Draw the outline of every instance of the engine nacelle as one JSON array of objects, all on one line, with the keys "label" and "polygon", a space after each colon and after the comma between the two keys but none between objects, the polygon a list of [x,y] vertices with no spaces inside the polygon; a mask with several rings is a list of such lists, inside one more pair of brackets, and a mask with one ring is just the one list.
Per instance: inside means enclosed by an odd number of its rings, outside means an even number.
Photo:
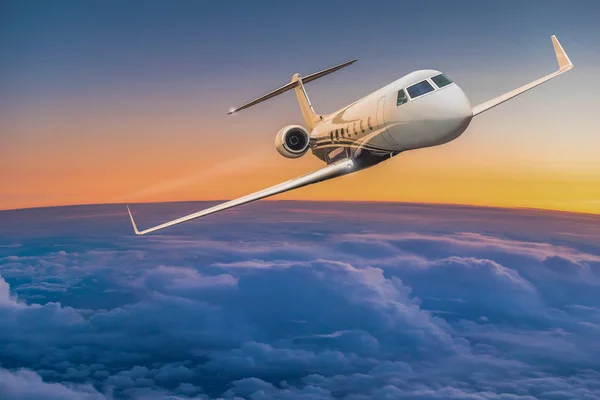
[{"label": "engine nacelle", "polygon": [[305,154],[309,148],[309,134],[307,130],[301,126],[297,125],[288,125],[281,129],[276,136],[275,141],[275,146],[278,152],[283,156],[287,158],[298,158]]}]

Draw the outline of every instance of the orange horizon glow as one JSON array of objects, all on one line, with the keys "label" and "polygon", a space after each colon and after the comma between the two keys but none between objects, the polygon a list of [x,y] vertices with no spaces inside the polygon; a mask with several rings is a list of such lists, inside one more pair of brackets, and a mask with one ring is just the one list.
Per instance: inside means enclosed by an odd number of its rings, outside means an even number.
[{"label": "orange horizon glow", "polygon": [[[301,160],[282,159],[273,149],[248,148],[247,154],[220,159],[221,155],[207,149],[205,158],[198,157],[194,149],[186,150],[179,147],[167,158],[164,152],[167,142],[134,150],[125,146],[119,150],[106,148],[106,157],[96,155],[103,150],[93,147],[87,150],[91,153],[53,150],[53,160],[49,160],[46,168],[27,168],[12,176],[3,176],[9,192],[1,198],[0,209],[87,204],[186,201],[211,201],[235,198],[278,183],[322,166],[320,161],[308,154]],[[486,152],[468,152],[469,144],[460,139],[446,146],[403,153],[391,160],[355,174],[276,196],[274,200],[407,202],[414,203],[451,204],[511,208],[529,208],[600,214],[600,174],[585,168],[571,171],[553,166],[551,159],[546,162],[538,157],[534,162],[516,157],[506,164],[506,156],[496,157],[491,148]]]}]

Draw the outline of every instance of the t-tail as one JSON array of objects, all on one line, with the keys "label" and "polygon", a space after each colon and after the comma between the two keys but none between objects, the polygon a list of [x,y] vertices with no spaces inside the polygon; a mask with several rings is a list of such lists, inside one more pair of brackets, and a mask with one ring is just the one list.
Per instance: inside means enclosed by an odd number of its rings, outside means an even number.
[{"label": "t-tail", "polygon": [[358,60],[355,59],[330,68],[302,77],[297,73],[293,75],[291,81],[287,84],[252,101],[228,112],[228,114],[233,114],[283,93],[289,90],[294,89],[299,103],[303,118],[308,129],[312,130],[324,117],[316,113],[313,108],[305,89],[304,84],[322,77],[352,64]]}]

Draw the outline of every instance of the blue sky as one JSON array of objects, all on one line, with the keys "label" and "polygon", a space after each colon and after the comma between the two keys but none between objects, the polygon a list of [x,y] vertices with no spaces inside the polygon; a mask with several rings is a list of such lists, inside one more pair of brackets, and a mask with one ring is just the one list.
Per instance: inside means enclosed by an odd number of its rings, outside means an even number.
[{"label": "blue sky", "polygon": [[[134,88],[136,83],[156,83],[155,89],[171,89],[185,87],[218,89],[228,93],[238,85],[252,85],[263,91],[289,74],[279,77],[271,72],[291,65],[300,71],[309,71],[355,57],[363,61],[350,73],[356,77],[380,64],[374,71],[382,84],[396,78],[398,74],[443,63],[445,68],[460,71],[465,77],[472,73],[497,72],[507,69],[504,50],[518,52],[524,47],[532,50],[531,60],[524,60],[523,67],[534,70],[536,54],[545,54],[547,49],[539,47],[537,39],[556,34],[572,46],[573,53],[583,67],[599,61],[595,44],[599,29],[596,22],[600,7],[596,1],[504,2],[379,2],[367,5],[360,1],[328,2],[304,2],[301,7],[291,2],[236,2],[184,1],[167,8],[164,2],[67,1],[56,4],[33,2],[3,2],[2,47],[4,55],[2,87],[18,91],[35,90],[38,96],[69,97],[99,86],[117,87],[122,84]],[[235,80],[240,71],[253,79]],[[361,93],[366,88],[358,82],[357,92]]]},{"label": "blue sky", "polygon": [[[0,193],[0,209],[50,205],[117,202],[157,186],[172,188],[157,194],[135,197],[136,201],[213,200],[240,196],[318,168],[321,164],[311,156],[292,161],[281,159],[273,149],[273,136],[285,124],[302,122],[294,95],[286,95],[229,118],[226,111],[284,83],[296,72],[307,74],[353,58],[360,58],[352,67],[306,86],[317,112],[329,113],[416,69],[435,68],[444,71],[462,87],[474,105],[556,70],[549,36],[556,33],[576,66],[573,71],[477,118],[460,139],[438,149],[408,153],[362,181],[373,196],[350,196],[352,183],[329,184],[293,192],[284,198],[320,200],[392,200],[530,207],[600,212],[597,190],[600,168],[596,150],[600,145],[596,112],[600,55],[598,48],[600,4],[596,1],[406,2],[401,1],[285,2],[182,1],[175,3],[158,2],[64,1],[59,3],[4,1],[0,15],[0,125],[0,173],[6,184]],[[222,163],[232,165],[249,154],[258,159],[199,191],[193,179],[173,190],[171,183]],[[399,192],[386,184],[399,173],[416,179]],[[454,191],[437,191],[444,182],[451,182]],[[431,159],[443,164],[432,173]],[[496,181],[492,188],[485,185],[491,175]]]}]

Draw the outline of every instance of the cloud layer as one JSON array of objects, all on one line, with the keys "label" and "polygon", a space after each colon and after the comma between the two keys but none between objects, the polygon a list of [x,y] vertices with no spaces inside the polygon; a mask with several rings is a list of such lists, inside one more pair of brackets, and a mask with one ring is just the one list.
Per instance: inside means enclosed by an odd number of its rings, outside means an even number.
[{"label": "cloud layer", "polygon": [[[6,399],[68,398],[77,399],[161,398],[346,399],[469,399],[600,398],[600,245],[600,219],[592,216],[440,206],[300,203],[262,203],[147,238],[132,237],[121,209],[114,206],[73,207],[0,213],[7,226],[1,230],[0,265],[0,391]],[[149,223],[199,207],[196,203],[174,205],[146,205],[138,218]]]}]

